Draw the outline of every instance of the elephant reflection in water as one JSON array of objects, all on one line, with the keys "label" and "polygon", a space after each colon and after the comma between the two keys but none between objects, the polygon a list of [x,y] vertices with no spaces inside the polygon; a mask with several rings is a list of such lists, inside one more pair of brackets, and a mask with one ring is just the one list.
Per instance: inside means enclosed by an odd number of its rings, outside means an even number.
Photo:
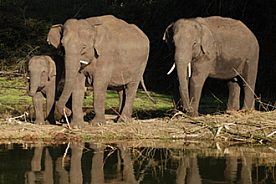
[{"label": "elephant reflection in water", "polygon": [[225,180],[230,183],[232,183],[236,181],[237,177],[237,173],[238,167],[237,162],[238,158],[234,156],[232,156],[226,155],[226,162],[225,160],[226,167],[224,171]]},{"label": "elephant reflection in water", "polygon": [[[252,168],[252,158],[243,156],[240,158],[232,156],[226,155],[225,167],[224,174],[225,182],[230,183],[238,183],[236,182],[243,184],[252,184],[252,174],[251,176]],[[199,167],[197,159],[197,157],[193,156],[195,157],[184,157],[179,161],[179,165],[176,172],[176,183],[179,184],[200,184],[202,183],[202,179],[199,172]],[[241,165],[240,176],[238,174],[238,159],[242,160],[241,161]],[[241,180],[237,181],[238,177]]]},{"label": "elephant reflection in water", "polygon": [[[133,165],[128,149],[120,145],[117,146],[117,151],[113,152],[118,154],[117,155],[117,159],[116,176],[115,178],[107,179],[106,178],[106,183],[131,184],[138,183],[135,178],[134,172],[133,169]],[[98,184],[103,184],[105,183],[104,172],[104,158],[108,159],[104,157],[105,146],[95,144],[91,144],[89,148],[93,149],[94,153],[92,160],[91,179],[91,184],[97,183]]]},{"label": "elephant reflection in water", "polygon": [[[226,166],[224,174],[225,174],[226,181],[229,183],[233,183],[237,182],[238,175],[238,160],[239,158],[234,156],[226,156]],[[252,168],[252,158],[250,157],[243,156],[239,159],[241,160],[241,165],[240,181],[237,183],[246,184],[252,184],[252,174],[251,176]]]},{"label": "elephant reflection in water", "polygon": [[176,172],[176,183],[179,184],[186,184],[184,183],[191,184],[200,184],[202,183],[200,174],[199,173],[199,169],[197,161],[197,157],[193,156],[195,157],[185,157],[180,160],[179,165]]},{"label": "elephant reflection in water", "polygon": [[74,143],[70,145],[71,151],[70,169],[70,184],[78,184],[83,183],[82,167],[81,162],[83,151],[84,145],[81,145],[75,144]]},{"label": "elephant reflection in water", "polygon": [[[25,183],[29,184],[38,183],[48,183],[77,184],[84,183],[83,178],[82,162],[83,150],[86,147],[82,144],[70,143],[70,156],[63,155],[63,153],[56,158],[52,157],[49,152],[49,149],[44,147],[36,147],[34,150],[34,154],[31,163],[31,171],[27,172],[26,175]],[[105,157],[106,145],[90,144],[90,147],[93,151],[91,167],[91,184],[95,184],[113,183],[128,184],[137,183],[134,175],[133,168],[133,164],[129,153],[127,149],[122,146],[118,146],[115,152],[118,159],[117,160],[116,174],[115,178],[107,179],[104,176],[104,165],[109,156]]]},{"label": "elephant reflection in water", "polygon": [[[27,172],[25,177],[25,183],[29,184],[33,184],[39,182],[45,183],[45,184],[49,183],[54,183],[53,180],[53,166],[52,159],[47,148],[41,147],[36,147],[34,150],[34,155],[32,160],[31,161],[31,171]],[[45,157],[44,164],[42,164],[42,158],[43,152],[45,153]],[[42,169],[42,165],[44,165],[44,169]]]},{"label": "elephant reflection in water", "polygon": [[[31,163],[31,171],[27,172],[25,182],[27,184],[41,183],[50,184],[56,183],[71,184],[77,184],[82,183],[82,176],[81,165],[82,151],[84,147],[83,145],[72,144],[70,145],[71,151],[71,157],[69,165],[70,165],[70,169],[69,173],[64,167],[65,164],[63,156],[59,157],[54,161],[49,152],[49,149],[44,147],[36,147],[34,150],[34,154]],[[54,175],[58,176],[58,178],[54,178]]]},{"label": "elephant reflection in water", "polygon": [[91,184],[93,183],[97,183],[100,184],[104,183],[104,170],[103,172],[104,166],[104,154],[105,146],[101,145],[99,145],[91,143],[90,146],[90,148],[94,150],[94,154],[92,158],[91,176]]},{"label": "elephant reflection in water", "polygon": [[252,174],[251,176],[252,170],[252,158],[250,157],[243,156],[242,159],[242,166],[241,175],[241,179],[240,183],[243,184],[250,184],[254,183],[252,181]]}]

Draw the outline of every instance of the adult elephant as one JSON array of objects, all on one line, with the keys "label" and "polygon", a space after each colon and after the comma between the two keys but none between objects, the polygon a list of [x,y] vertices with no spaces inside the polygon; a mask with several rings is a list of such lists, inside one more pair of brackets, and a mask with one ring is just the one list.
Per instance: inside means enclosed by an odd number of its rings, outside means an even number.
[{"label": "adult elephant", "polygon": [[[187,19],[180,19],[168,26],[163,37],[168,43],[172,43],[175,48],[175,63],[172,67],[176,66],[179,83],[179,89],[180,95],[183,105],[183,110],[187,111],[190,115],[198,115],[198,110],[201,93],[205,81],[207,77],[228,80],[229,93],[229,97],[227,105],[227,110],[236,110],[240,109],[240,87],[244,88],[244,98],[243,109],[254,109],[254,91],[258,65],[259,51],[258,41],[252,32],[241,22],[237,20],[216,16],[211,17]],[[239,85],[237,78],[242,78],[244,85]],[[172,68],[170,72],[174,69]]]},{"label": "adult elephant", "polygon": [[[59,100],[56,104],[58,112],[62,114],[64,110],[66,101],[72,93],[72,116],[71,125],[74,127],[81,127],[83,124],[83,115],[82,106],[85,88],[85,76],[92,80],[94,102],[93,103],[95,116],[91,122],[92,124],[105,123],[105,96],[107,87],[116,87],[121,93],[125,88],[126,92],[124,101],[121,105],[119,120],[126,121],[130,120],[132,113],[132,108],[138,86],[140,82],[143,78],[143,74],[147,63],[149,52],[149,41],[146,35],[136,26],[128,23],[111,15],[93,17],[79,20],[73,19],[69,19],[62,26],[61,24],[52,26],[48,34],[47,42],[55,47],[63,46],[65,50],[65,84],[64,89]],[[71,112],[66,111],[68,115]]]}]

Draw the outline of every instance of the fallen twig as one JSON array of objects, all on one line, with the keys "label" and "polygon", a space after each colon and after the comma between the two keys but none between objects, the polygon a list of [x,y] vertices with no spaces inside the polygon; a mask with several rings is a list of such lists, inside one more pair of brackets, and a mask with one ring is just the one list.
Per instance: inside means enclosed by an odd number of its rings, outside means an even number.
[{"label": "fallen twig", "polygon": [[276,131],[273,131],[273,132],[267,135],[267,137],[269,137],[273,136],[276,132]]},{"label": "fallen twig", "polygon": [[[19,118],[24,118],[24,121],[27,122],[26,117],[28,116],[28,112],[24,112],[22,115],[11,118],[8,119],[8,122],[12,122],[14,120],[21,119]],[[21,124],[21,121],[15,121],[20,124]]]},{"label": "fallen twig", "polygon": [[223,126],[220,126],[218,129],[216,134],[215,137],[219,136],[220,133],[223,128]]},{"label": "fallen twig", "polygon": [[68,118],[65,111],[65,107],[63,110],[63,111],[65,119],[69,129],[71,130],[72,129],[69,122]]}]

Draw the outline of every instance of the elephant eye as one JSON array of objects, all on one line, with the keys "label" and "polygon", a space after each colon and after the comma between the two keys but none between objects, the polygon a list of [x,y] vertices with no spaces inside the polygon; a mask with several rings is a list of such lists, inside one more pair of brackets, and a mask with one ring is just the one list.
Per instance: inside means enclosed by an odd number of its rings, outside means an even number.
[{"label": "elephant eye", "polygon": [[46,76],[46,71],[42,71],[41,76]]},{"label": "elephant eye", "polygon": [[87,49],[85,48],[87,48],[86,45],[83,45],[81,49],[80,54],[83,55],[85,54]]},{"label": "elephant eye", "polygon": [[193,47],[194,49],[197,45],[197,42],[195,41],[194,40]]}]

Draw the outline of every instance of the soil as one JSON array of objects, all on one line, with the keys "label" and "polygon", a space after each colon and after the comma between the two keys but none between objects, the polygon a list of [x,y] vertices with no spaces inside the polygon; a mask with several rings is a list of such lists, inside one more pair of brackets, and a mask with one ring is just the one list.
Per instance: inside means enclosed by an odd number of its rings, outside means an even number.
[{"label": "soil", "polygon": [[5,143],[27,143],[25,142],[36,143],[40,142],[47,143],[87,142],[95,141],[105,143],[125,140],[132,141],[142,140],[144,142],[152,140],[160,140],[164,141],[169,140],[192,142],[217,142],[221,142],[225,144],[237,143],[262,144],[272,144],[276,142],[276,111],[265,112],[255,111],[244,111],[227,114],[209,115],[204,115],[197,117],[190,117],[180,112],[176,113],[172,118],[162,118],[142,120],[135,119],[131,122],[127,123],[115,123],[109,119],[106,124],[97,126],[92,126],[88,124],[82,129],[71,129],[66,123],[57,125],[36,125],[24,119],[24,115],[17,117],[7,117],[0,120],[0,127],[1,131],[0,138],[0,142]]}]

